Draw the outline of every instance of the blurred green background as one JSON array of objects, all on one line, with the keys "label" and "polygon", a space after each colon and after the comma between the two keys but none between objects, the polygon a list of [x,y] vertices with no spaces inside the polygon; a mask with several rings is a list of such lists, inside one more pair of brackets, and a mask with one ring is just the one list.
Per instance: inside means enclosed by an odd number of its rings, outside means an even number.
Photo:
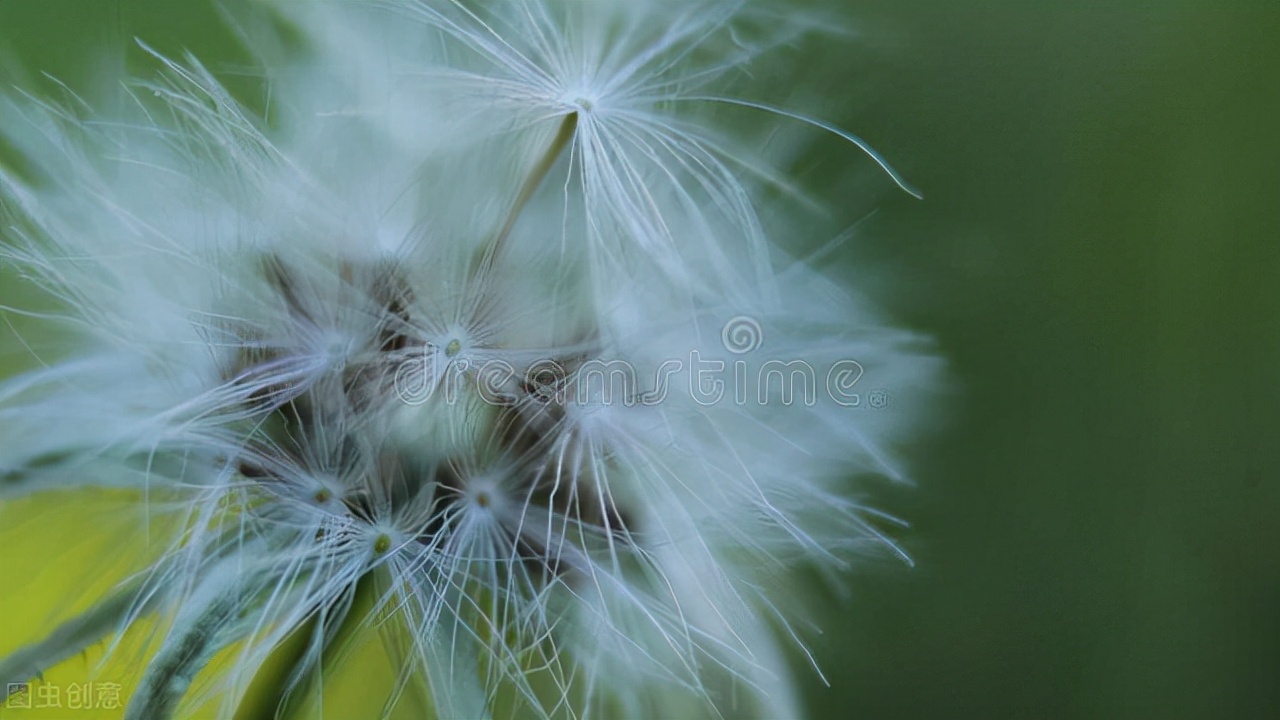
[{"label": "blurred green background", "polygon": [[[915,488],[886,488],[876,499],[914,524],[901,536],[917,567],[871,562],[849,581],[849,597],[825,593],[830,612],[813,647],[832,687],[799,670],[813,715],[820,718],[1280,718],[1280,136],[1280,4],[1273,0],[1038,3],[1013,0],[856,0],[848,9],[860,36],[819,44],[812,80],[827,93],[825,116],[864,135],[926,193],[925,203],[890,194],[875,180],[877,212],[839,261],[856,283],[904,323],[936,336],[957,388],[937,431],[911,448]],[[212,67],[241,61],[210,4],[133,0],[0,0],[0,82],[29,85],[21,69],[48,71],[76,86],[94,77],[88,58],[140,36],[165,53],[191,49]],[[835,144],[817,146],[799,172],[840,200],[850,154]],[[32,363],[8,328],[0,327],[0,369]],[[0,275],[0,305],[28,302],[11,275]]]}]

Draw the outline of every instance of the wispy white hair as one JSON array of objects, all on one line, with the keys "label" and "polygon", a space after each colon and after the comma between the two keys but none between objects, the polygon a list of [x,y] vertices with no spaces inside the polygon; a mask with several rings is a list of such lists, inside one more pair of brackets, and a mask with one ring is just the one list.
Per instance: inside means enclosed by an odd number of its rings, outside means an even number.
[{"label": "wispy white hair", "polygon": [[[279,3],[267,10],[283,34],[241,22],[245,39],[260,52],[270,98],[261,115],[238,100],[194,58],[154,57],[159,79],[129,84],[127,110],[108,119],[73,94],[56,103],[20,93],[5,100],[0,123],[24,162],[0,172],[6,260],[55,298],[84,341],[75,354],[0,386],[0,500],[109,487],[136,494],[141,533],[159,542],[105,600],[0,662],[0,682],[22,683],[146,616],[162,618],[157,643],[128,705],[127,717],[161,720],[201,706],[231,718],[257,675],[280,661],[288,668],[274,698],[282,713],[299,711],[337,669],[354,632],[380,633],[397,673],[377,714],[390,714],[407,694],[428,699],[438,717],[659,717],[798,714],[779,640],[801,643],[793,575],[798,563],[833,572],[871,548],[897,549],[884,530],[898,521],[864,506],[848,479],[858,473],[902,477],[896,454],[935,369],[922,339],[890,326],[807,258],[789,258],[772,243],[761,217],[785,217],[798,234],[810,226],[774,156],[736,136],[724,113],[747,111],[843,138],[914,193],[861,139],[819,120],[732,91],[752,62],[814,30],[810,17],[765,3],[509,2]],[[210,658],[227,648],[235,659],[219,677],[199,679]]]}]

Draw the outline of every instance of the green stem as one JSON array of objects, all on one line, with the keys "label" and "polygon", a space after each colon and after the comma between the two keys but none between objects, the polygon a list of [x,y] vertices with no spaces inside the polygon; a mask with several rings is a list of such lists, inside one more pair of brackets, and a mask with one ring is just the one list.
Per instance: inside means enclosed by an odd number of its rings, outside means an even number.
[{"label": "green stem", "polygon": [[[139,590],[135,587],[115,594],[61,625],[41,641],[22,647],[0,661],[0,686],[4,687],[4,697],[24,683],[43,674],[51,668],[81,652],[104,637],[122,629],[124,621],[139,599]],[[148,600],[137,611],[149,611],[152,602]]]},{"label": "green stem", "polygon": [[482,258],[480,275],[486,274],[496,258],[501,252],[520,215],[558,159],[575,135],[578,123],[578,112],[572,112],[565,116],[556,134],[547,150],[535,165],[526,179],[503,225]]},{"label": "green stem", "polygon": [[219,592],[200,609],[180,624],[176,624],[169,637],[150,663],[126,710],[125,720],[168,720],[174,716],[179,704],[196,676],[212,658],[230,639],[228,631],[237,621],[238,612],[242,605],[242,587],[237,582],[228,590]]}]

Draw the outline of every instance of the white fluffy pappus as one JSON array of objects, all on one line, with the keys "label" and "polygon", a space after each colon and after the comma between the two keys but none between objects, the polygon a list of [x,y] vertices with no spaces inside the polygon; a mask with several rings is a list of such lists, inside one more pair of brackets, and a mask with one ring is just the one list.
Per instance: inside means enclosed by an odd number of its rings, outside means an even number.
[{"label": "white fluffy pappus", "polygon": [[0,501],[108,489],[133,494],[152,548],[103,599],[0,660],[0,682],[21,684],[101,641],[114,648],[131,627],[153,619],[154,647],[127,703],[126,718],[309,716],[323,712],[326,677],[340,671],[357,636],[378,634],[396,673],[374,718],[413,707],[436,717],[796,717],[800,712],[780,649],[789,641],[804,649],[792,576],[798,563],[833,573],[869,549],[899,550],[882,529],[898,521],[861,504],[848,480],[857,473],[902,477],[894,459],[937,369],[922,338],[891,327],[835,281],[771,245],[761,217],[784,217],[801,233],[805,210],[769,188],[787,183],[765,152],[749,153],[720,112],[750,111],[844,138],[914,193],[863,141],[827,123],[722,91],[720,83],[781,44],[801,41],[812,26],[767,3],[428,2],[272,3],[263,11],[304,40],[297,47],[246,21],[239,29],[262,58],[271,123],[249,110],[193,57],[179,62],[152,53],[160,78],[128,84],[126,113],[106,119],[73,94],[60,104],[20,94],[3,100],[0,122],[22,168],[0,166],[4,259],[59,302],[83,341],[77,353],[0,384]]}]

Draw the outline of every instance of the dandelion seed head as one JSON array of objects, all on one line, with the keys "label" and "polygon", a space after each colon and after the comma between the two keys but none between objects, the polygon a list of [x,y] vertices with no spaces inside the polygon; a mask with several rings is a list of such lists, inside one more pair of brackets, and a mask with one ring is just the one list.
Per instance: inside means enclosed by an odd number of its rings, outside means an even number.
[{"label": "dandelion seed head", "polygon": [[[486,5],[436,0],[374,3],[269,3],[302,31],[303,49],[261,43],[274,123],[263,122],[198,61],[151,55],[159,77],[129,86],[127,112],[106,122],[82,99],[6,98],[0,124],[48,183],[0,173],[6,256],[65,308],[56,318],[78,329],[83,348],[0,385],[0,442],[19,449],[0,466],[0,498],[111,487],[132,492],[162,539],[107,599],[77,623],[97,636],[60,633],[0,661],[0,681],[19,681],[148,616],[160,618],[159,651],[148,661],[126,717],[162,720],[216,699],[222,716],[232,717],[262,668],[302,636],[274,702],[287,710],[341,671],[341,636],[379,632],[398,676],[383,712],[420,690],[439,716],[628,717],[719,715],[746,705],[763,718],[796,714],[779,647],[800,638],[790,570],[802,563],[833,573],[872,547],[894,550],[889,517],[865,507],[845,490],[852,473],[901,475],[890,449],[909,435],[936,368],[923,339],[893,328],[833,279],[777,248],[760,217],[777,215],[797,234],[810,226],[802,204],[776,199],[766,156],[741,150],[730,123],[691,108],[724,103],[718,82],[804,30],[745,3],[714,2],[657,8],[641,3],[534,0]],[[195,682],[208,659],[224,649],[236,655],[224,677]],[[893,406],[866,410],[863,376],[894,392]]]}]

